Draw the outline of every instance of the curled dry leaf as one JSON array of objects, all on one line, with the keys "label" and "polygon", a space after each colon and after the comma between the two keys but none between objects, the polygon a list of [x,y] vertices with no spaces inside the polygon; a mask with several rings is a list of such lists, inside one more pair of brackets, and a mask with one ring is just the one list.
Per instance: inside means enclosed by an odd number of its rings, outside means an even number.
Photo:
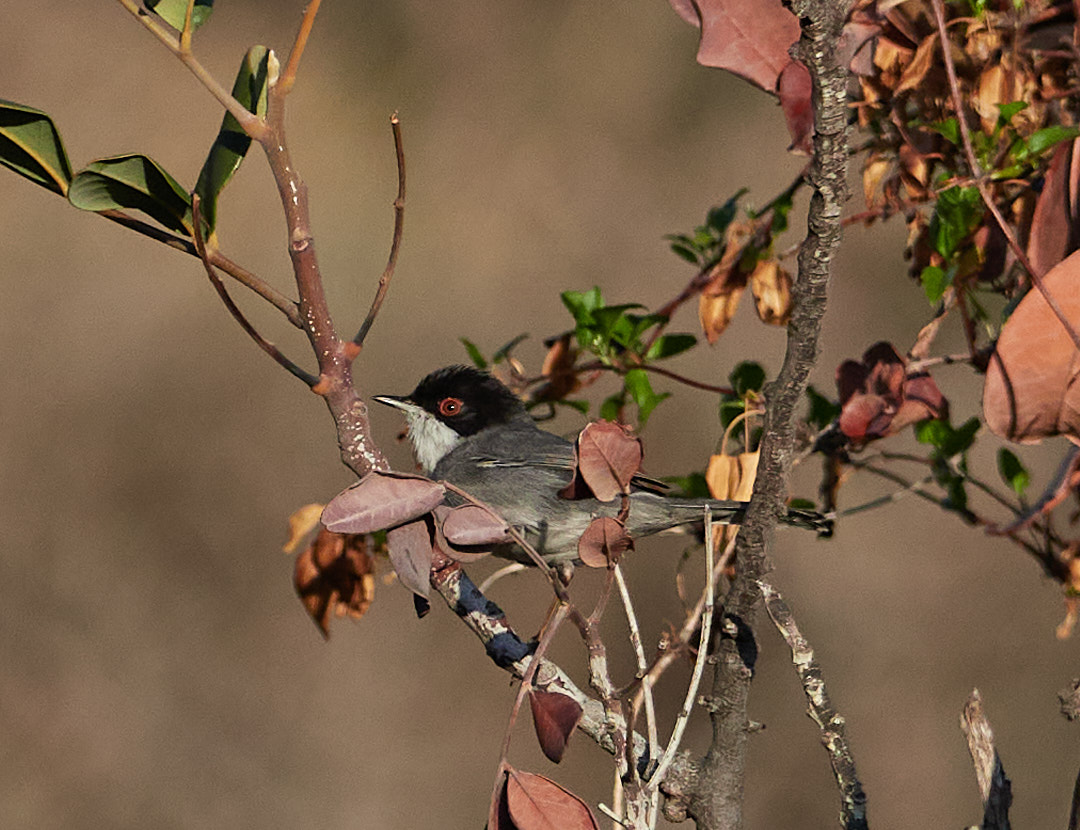
[{"label": "curled dry leaf", "polygon": [[578,557],[587,567],[604,568],[617,564],[624,553],[633,548],[633,541],[622,522],[612,517],[598,517],[593,520],[579,539],[578,546]]},{"label": "curled dry leaf", "polygon": [[[588,805],[580,798],[548,778],[537,774],[520,771],[508,766],[506,770],[506,782],[504,792],[506,811],[512,823],[508,827],[518,830],[599,830],[599,826]],[[499,824],[500,829],[508,826]]]},{"label": "curled dry leaf", "polygon": [[322,522],[331,531],[347,533],[367,533],[403,524],[426,514],[443,501],[445,490],[443,486],[422,476],[400,473],[373,471],[352,486],[335,496],[322,512]]},{"label": "curled dry leaf", "polygon": [[433,556],[431,537],[427,522],[419,520],[392,528],[387,535],[387,550],[390,561],[402,584],[416,595],[426,598],[429,592],[431,567]]},{"label": "curled dry leaf", "polygon": [[574,474],[571,480],[558,494],[564,499],[578,499],[594,497],[602,501],[610,501],[620,494],[628,492],[630,483],[640,466],[642,451],[640,440],[624,425],[606,421],[591,422],[579,433],[574,450]]},{"label": "curled dry leaf", "polygon": [[1053,266],[1080,247],[1080,138],[1071,142],[1064,142],[1055,149],[1046,173],[1044,186],[1037,200],[1031,222],[1027,253],[1033,267],[1037,273],[1044,274]]},{"label": "curled dry leaf", "polygon": [[567,332],[548,342],[548,351],[545,357],[541,371],[545,381],[531,393],[531,400],[540,402],[562,400],[576,391],[581,385],[574,367],[579,352],[571,344],[571,333]]},{"label": "curled dry leaf", "polygon": [[531,689],[528,694],[536,733],[541,748],[546,757],[554,763],[559,763],[564,755],[568,739],[580,720],[583,710],[575,700],[567,695]]},{"label": "curled dry leaf", "polygon": [[460,561],[470,561],[482,555],[475,551],[464,554],[467,559],[460,559],[453,549],[454,546],[467,547],[492,546],[509,541],[509,527],[506,522],[478,505],[465,504],[452,508],[441,506],[436,508],[434,512],[441,531],[451,548],[446,554]]},{"label": "curled dry leaf", "polygon": [[860,362],[847,360],[837,370],[837,386],[842,409],[839,421],[840,431],[857,445],[893,434],[912,423],[929,418],[946,417],[949,405],[931,377],[924,373],[907,375],[905,359],[888,342],[879,342],[868,349]]},{"label": "curled dry leaf", "polygon": [[366,537],[340,534],[322,529],[308,548],[297,557],[294,572],[294,587],[306,610],[325,637],[329,637],[329,621],[332,613],[359,618],[366,612],[372,600],[374,590],[373,559],[368,550]]},{"label": "curled dry leaf", "polygon": [[[1046,437],[1062,434],[1080,443],[1080,355],[1071,337],[1039,291],[1032,288],[1003,326],[987,369],[983,393],[983,415],[988,427],[999,436],[1022,443],[1034,443]],[[1080,252],[1076,252],[1052,268],[1043,278],[1043,283],[1075,330],[1080,328]]]},{"label": "curled dry leaf", "polygon": [[288,522],[288,535],[287,540],[283,547],[283,551],[288,554],[293,554],[300,543],[319,523],[321,514],[324,507],[322,504],[314,503],[301,507],[290,516]]},{"label": "curled dry leaf", "polygon": [[780,326],[786,325],[790,317],[792,305],[791,293],[792,279],[789,273],[781,267],[776,260],[767,260],[759,263],[750,277],[750,284],[759,318],[765,323]]}]

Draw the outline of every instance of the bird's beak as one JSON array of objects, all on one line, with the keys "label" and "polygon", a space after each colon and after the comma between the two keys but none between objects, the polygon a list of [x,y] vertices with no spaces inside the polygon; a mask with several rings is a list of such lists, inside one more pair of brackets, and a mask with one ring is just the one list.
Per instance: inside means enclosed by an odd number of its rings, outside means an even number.
[{"label": "bird's beak", "polygon": [[406,397],[383,395],[378,396],[373,396],[372,400],[400,410],[407,414],[416,412],[422,408],[413,402]]}]

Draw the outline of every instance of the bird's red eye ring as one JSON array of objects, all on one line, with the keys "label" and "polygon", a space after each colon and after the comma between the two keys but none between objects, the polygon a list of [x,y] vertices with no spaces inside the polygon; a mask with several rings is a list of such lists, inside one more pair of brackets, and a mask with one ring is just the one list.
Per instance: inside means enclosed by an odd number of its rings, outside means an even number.
[{"label": "bird's red eye ring", "polygon": [[438,405],[439,414],[446,416],[453,416],[459,414],[462,408],[463,404],[459,398],[449,397],[441,400]]}]

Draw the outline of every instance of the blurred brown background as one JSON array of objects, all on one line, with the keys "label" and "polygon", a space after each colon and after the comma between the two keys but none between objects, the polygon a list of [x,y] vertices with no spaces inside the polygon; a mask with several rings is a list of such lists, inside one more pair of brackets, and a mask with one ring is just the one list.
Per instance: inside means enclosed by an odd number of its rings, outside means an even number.
[{"label": "blurred brown background", "polygon": [[[443,606],[419,622],[403,589],[380,584],[371,613],[323,642],[293,596],[290,560],[280,552],[286,516],[305,502],[326,499],[347,483],[324,406],[256,349],[227,316],[196,262],[85,213],[6,171],[0,171],[0,341],[6,372],[1,434],[0,825],[6,828],[362,828],[481,827],[513,687]],[[693,63],[697,35],[663,3],[539,2],[434,3],[325,3],[290,106],[290,141],[311,192],[317,242],[334,309],[346,331],[362,320],[389,247],[395,177],[388,114],[401,110],[410,172],[406,236],[395,284],[356,371],[364,393],[404,392],[433,367],[466,359],[457,337],[467,335],[490,352],[523,330],[533,333],[519,354],[538,367],[541,338],[568,324],[557,292],[600,285],[611,302],[664,303],[691,275],[660,237],[691,226],[742,185],[760,205],[798,173],[777,106],[744,83]],[[846,716],[874,827],[955,826],[979,821],[978,794],[956,718],[973,685],[982,691],[1014,789],[1017,827],[1063,827],[1079,757],[1076,730],[1058,715],[1055,693],[1076,673],[1077,641],[1055,641],[1061,594],[1022,554],[916,499],[847,519],[832,543],[789,532],[776,537],[773,575],[822,661],[835,703]],[[0,96],[48,110],[58,122],[74,165],[121,152],[147,152],[190,187],[221,118],[214,101],[117,3],[56,4],[7,0],[0,36]],[[784,645],[765,625],[751,715],[768,727],[753,739],[747,802],[748,827],[834,827],[838,798]],[[906,348],[929,308],[904,275],[901,226],[879,232],[851,229],[839,260],[816,385],[831,393],[833,367],[880,338]],[[284,227],[264,160],[255,152],[222,200],[221,239],[226,254],[287,288]],[[260,41],[287,54],[302,4],[232,0],[196,38],[197,54],[227,86],[247,45]],[[678,398],[659,407],[646,432],[647,467],[658,475],[701,469],[719,434],[710,396],[657,384]],[[778,368],[785,339],[744,309],[717,347],[678,359],[677,370],[716,381],[745,357]],[[671,574],[682,544],[671,540],[645,543],[628,564],[649,639],[678,614]],[[610,766],[599,751],[578,737],[561,769],[538,756],[525,721],[512,759],[557,778],[589,799],[610,801]],[[525,574],[493,591],[523,633],[535,631],[549,598],[540,577]],[[938,374],[959,422],[977,411],[979,383],[960,367]],[[375,429],[398,468],[410,465],[394,413],[375,412]],[[302,340],[255,304],[244,303],[293,357],[306,357]],[[609,639],[628,673],[618,608],[611,609]],[[568,633],[556,655],[580,670],[584,650]],[[843,494],[848,507],[885,490],[858,480]],[[695,712],[687,746],[704,748],[708,719]],[[1044,472],[1060,445],[1024,454]],[[813,496],[816,468],[798,472],[800,495]],[[682,668],[664,689],[681,700]],[[690,308],[673,328],[696,329]],[[977,471],[995,477],[989,453]]]}]

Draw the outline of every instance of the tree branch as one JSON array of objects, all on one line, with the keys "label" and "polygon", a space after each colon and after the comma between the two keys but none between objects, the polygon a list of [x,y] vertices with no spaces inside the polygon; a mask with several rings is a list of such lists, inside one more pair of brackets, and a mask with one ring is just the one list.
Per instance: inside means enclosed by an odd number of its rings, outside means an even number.
[{"label": "tree branch", "polygon": [[984,814],[981,826],[982,830],[1010,830],[1008,811],[1012,801],[1011,784],[1005,773],[994,744],[993,732],[983,709],[981,697],[977,689],[973,689],[964,707],[960,723],[961,728],[967,739],[984,808]]},{"label": "tree branch", "polygon": [[749,723],[747,707],[757,648],[752,627],[761,592],[758,581],[766,571],[765,543],[782,509],[793,452],[795,408],[804,396],[808,376],[817,356],[819,335],[826,306],[830,266],[842,234],[841,215],[846,194],[847,146],[846,68],[837,59],[836,48],[849,4],[843,0],[792,0],[792,9],[800,19],[802,34],[792,53],[810,69],[815,126],[814,157],[807,176],[813,189],[808,218],[808,233],[800,249],[798,278],[793,288],[793,312],[789,324],[785,360],[776,380],[766,387],[765,428],[754,492],[736,543],[736,575],[725,600],[711,693],[707,701],[714,730],[710,747],[700,766],[689,809],[701,828],[741,828]]}]

